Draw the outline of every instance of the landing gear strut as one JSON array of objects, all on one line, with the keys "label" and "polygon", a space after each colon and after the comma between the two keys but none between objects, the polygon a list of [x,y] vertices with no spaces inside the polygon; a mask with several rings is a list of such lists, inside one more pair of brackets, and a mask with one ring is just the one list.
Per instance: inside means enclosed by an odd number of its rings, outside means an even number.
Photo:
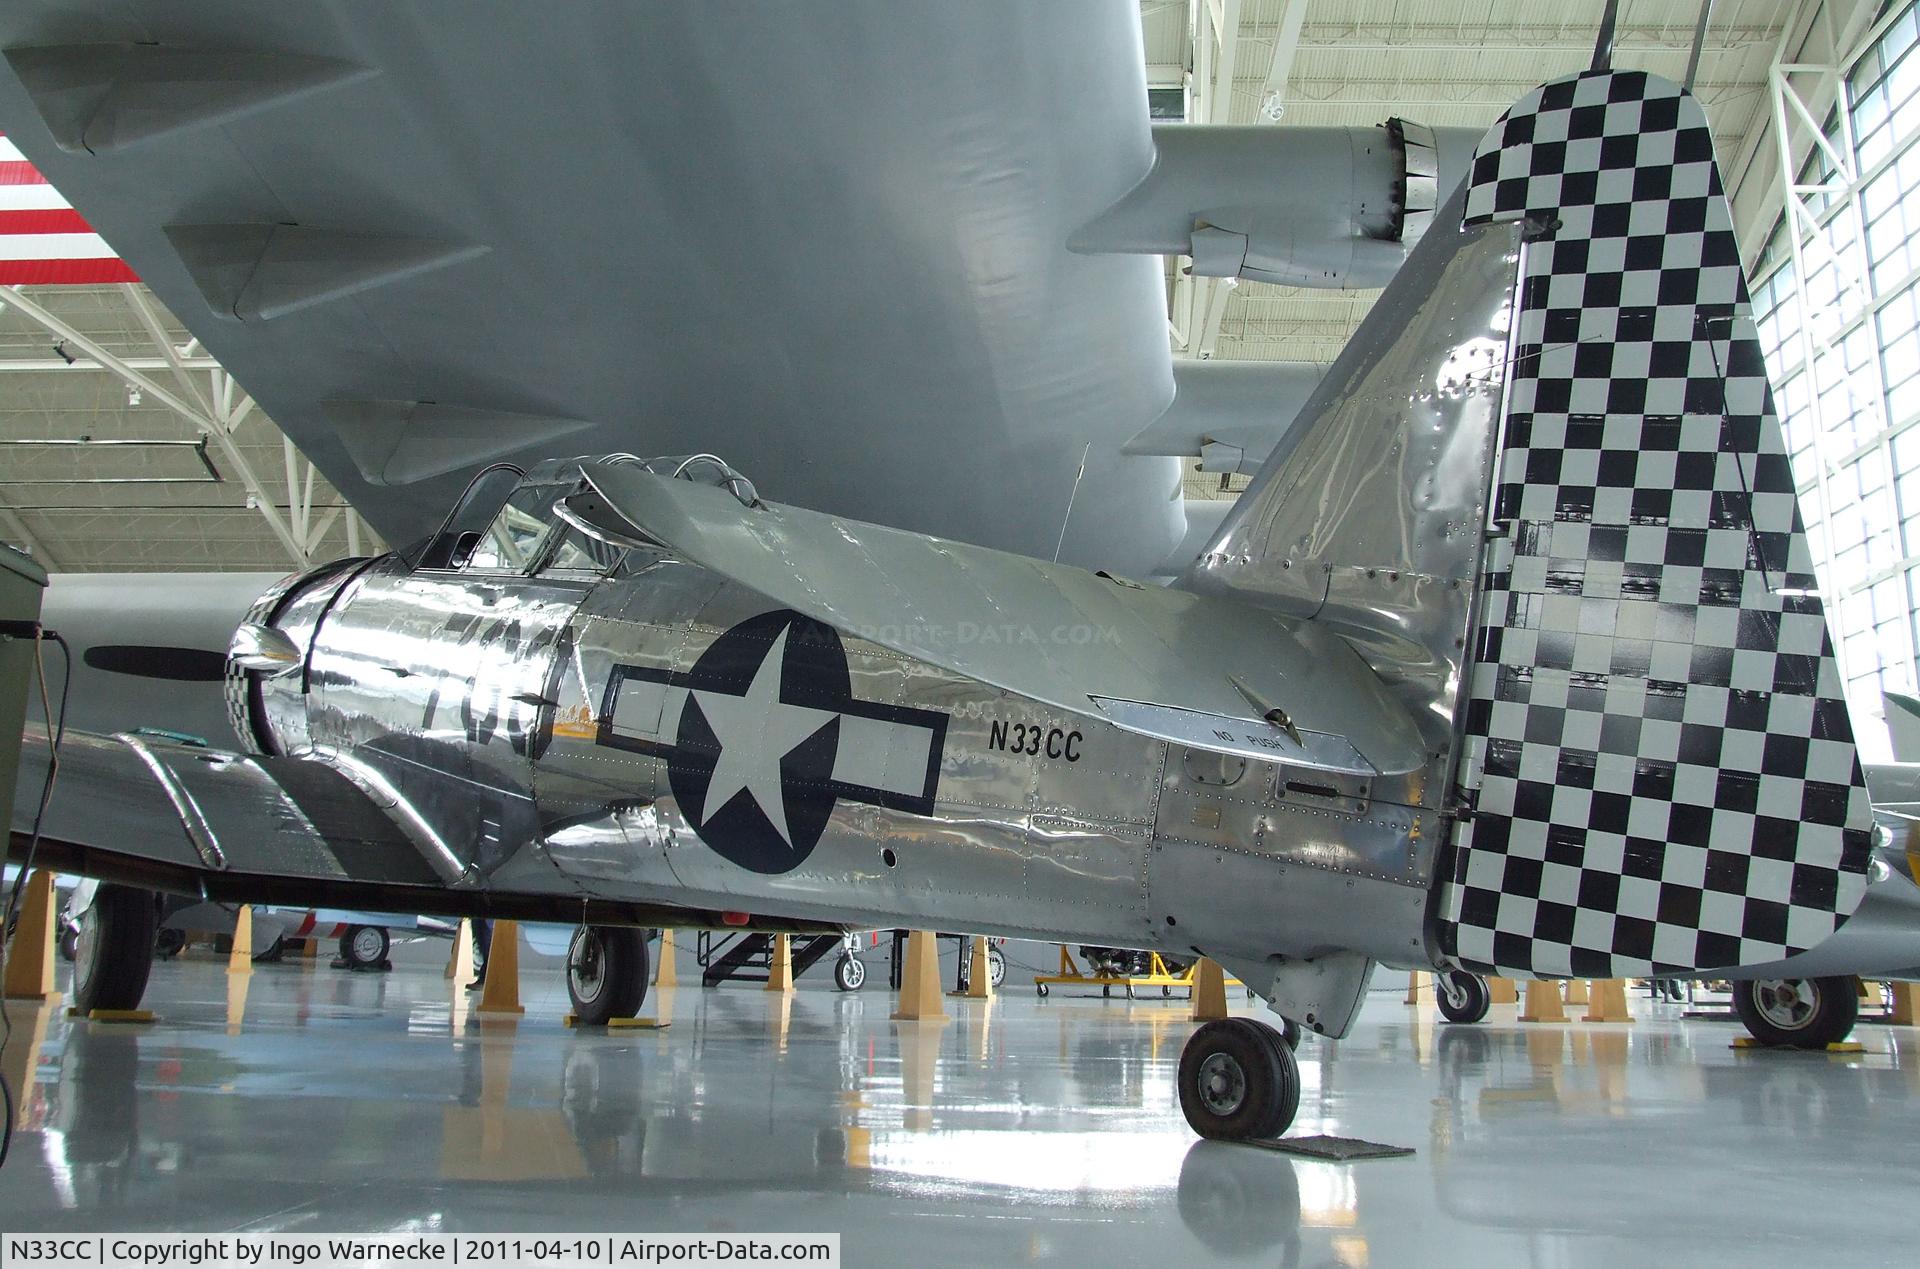
[{"label": "landing gear strut", "polygon": [[1182,1053],[1177,1076],[1181,1107],[1191,1127],[1203,1137],[1230,1140],[1276,1137],[1290,1125],[1298,1108],[1301,1081],[1295,1058],[1280,1032],[1256,1020],[1238,1017],[1207,1022],[1191,1035]]},{"label": "landing gear strut", "polygon": [[577,1024],[587,1026],[604,1025],[613,1018],[628,1018],[636,1016],[644,1001],[648,985],[649,963],[645,931],[637,928],[587,925],[575,930],[567,954],[567,986]]}]

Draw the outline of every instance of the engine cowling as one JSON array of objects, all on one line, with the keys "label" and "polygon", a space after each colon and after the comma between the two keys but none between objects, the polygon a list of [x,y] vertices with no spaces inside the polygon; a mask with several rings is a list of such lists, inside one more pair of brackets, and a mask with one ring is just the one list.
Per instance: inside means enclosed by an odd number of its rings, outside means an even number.
[{"label": "engine cowling", "polygon": [[292,574],[261,595],[248,610],[229,647],[226,676],[226,698],[229,720],[244,751],[265,755],[284,755],[304,747],[308,741],[304,697],[306,666],[318,628],[342,588],[371,561],[358,557],[338,560],[303,573]]}]

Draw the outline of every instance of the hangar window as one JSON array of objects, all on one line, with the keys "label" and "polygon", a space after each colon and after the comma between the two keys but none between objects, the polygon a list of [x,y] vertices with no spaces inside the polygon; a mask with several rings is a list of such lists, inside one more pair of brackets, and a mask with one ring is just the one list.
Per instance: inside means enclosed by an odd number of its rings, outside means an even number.
[{"label": "hangar window", "polygon": [[[1890,3],[1850,54],[1840,60],[1841,90],[1833,103],[1775,101],[1774,118],[1789,120],[1787,144],[1801,166],[1754,274],[1751,297],[1800,494],[1802,512],[1860,739],[1869,761],[1893,756],[1882,728],[1883,691],[1915,692],[1920,644],[1920,3]],[[1818,141],[1800,111],[1828,109]],[[1777,77],[1769,91],[1777,96],[1797,90]]]}]

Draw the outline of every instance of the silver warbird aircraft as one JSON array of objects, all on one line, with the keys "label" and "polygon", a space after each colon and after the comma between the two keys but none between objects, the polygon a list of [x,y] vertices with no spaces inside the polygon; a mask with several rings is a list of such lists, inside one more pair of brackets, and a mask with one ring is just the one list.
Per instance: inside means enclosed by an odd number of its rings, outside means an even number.
[{"label": "silver warbird aircraft", "polygon": [[[1330,1037],[1347,1033],[1375,965],[1533,977],[1731,974],[1822,946],[1875,891],[1914,886],[1882,861],[1704,115],[1690,94],[1649,74],[1597,70],[1547,84],[1520,101],[1481,140],[1469,173],[1207,549],[1167,588],[761,500],[747,478],[711,455],[648,461],[617,455],[493,469],[474,480],[437,533],[406,550],[293,577],[261,597],[232,640],[228,699],[245,756],[130,735],[69,738],[42,858],[113,881],[262,899],[577,921],[568,985],[583,1020],[634,1012],[646,988],[644,926],[737,923],[792,931],[904,923],[1205,954],[1244,978],[1284,1017]],[[1273,1027],[1236,1018],[1196,1029],[1179,1063],[1183,1112],[1208,1137],[1271,1136],[1290,1123],[1300,1092],[1295,1061]],[[108,887],[78,969],[83,999],[123,1004],[144,982],[143,904]],[[124,825],[176,817],[184,832],[132,838]]]}]

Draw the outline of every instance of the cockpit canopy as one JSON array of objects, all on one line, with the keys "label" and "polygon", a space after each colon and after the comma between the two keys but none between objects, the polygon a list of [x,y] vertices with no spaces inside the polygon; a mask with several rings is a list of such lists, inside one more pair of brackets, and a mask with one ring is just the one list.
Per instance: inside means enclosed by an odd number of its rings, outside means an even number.
[{"label": "cockpit canopy", "polygon": [[708,483],[730,490],[745,506],[759,505],[754,485],[717,457],[703,454],[643,460],[624,454],[544,460],[529,470],[507,462],[493,465],[475,476],[436,534],[402,555],[411,569],[599,577],[619,575],[629,567],[628,556],[633,550],[652,551],[652,542],[599,495],[593,484],[593,470],[613,464],[632,464],[659,475]]}]

